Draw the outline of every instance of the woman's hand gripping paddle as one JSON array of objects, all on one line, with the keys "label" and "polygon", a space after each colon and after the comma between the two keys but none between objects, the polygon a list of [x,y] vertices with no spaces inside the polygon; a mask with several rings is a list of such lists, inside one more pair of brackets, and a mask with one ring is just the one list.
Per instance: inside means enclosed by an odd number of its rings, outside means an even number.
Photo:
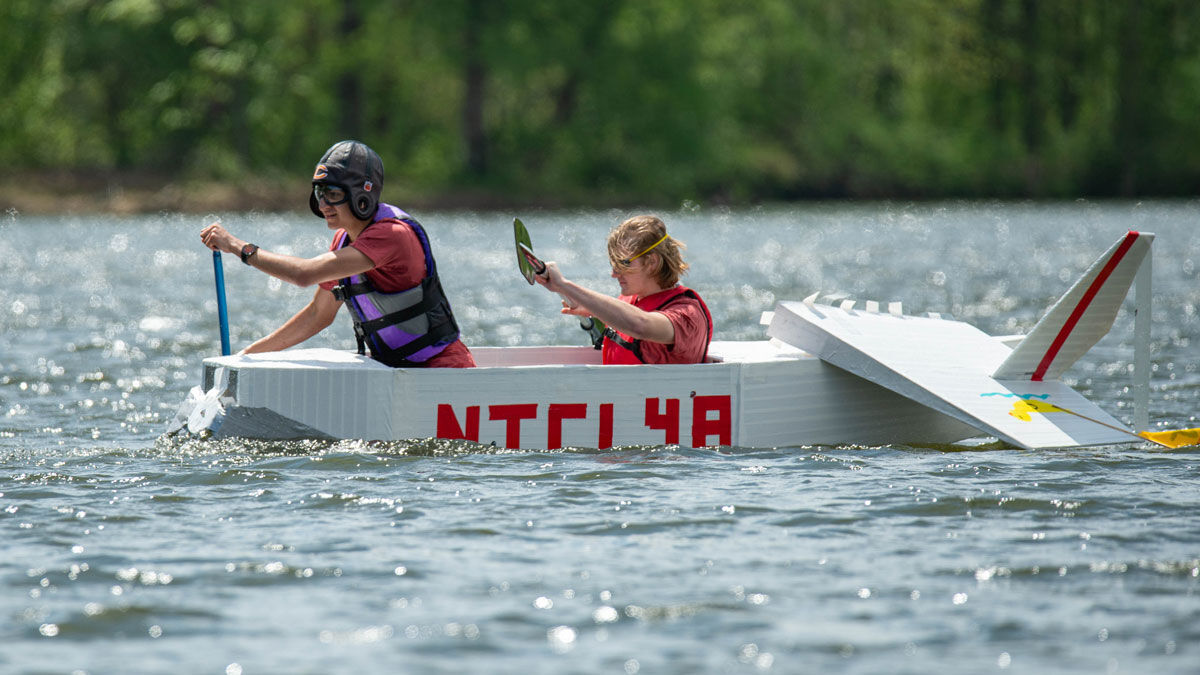
[{"label": "woman's hand gripping paddle", "polygon": [[[536,256],[532,249],[530,236],[522,221],[518,218],[514,218],[513,222],[515,243],[519,270],[531,286],[535,283],[535,276],[543,275],[547,269],[545,263]],[[598,320],[591,317],[580,317],[580,328],[589,333],[594,347],[599,350],[603,339],[604,324]],[[570,307],[574,306],[564,296],[563,301]]]}]

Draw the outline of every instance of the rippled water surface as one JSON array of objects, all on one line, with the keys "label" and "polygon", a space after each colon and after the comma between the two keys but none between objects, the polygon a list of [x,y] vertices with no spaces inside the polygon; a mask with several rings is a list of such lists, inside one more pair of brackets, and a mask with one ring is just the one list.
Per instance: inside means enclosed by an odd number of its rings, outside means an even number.
[{"label": "rippled water surface", "polygon": [[[281,443],[160,439],[163,427],[218,346],[210,254],[197,243],[203,219],[191,216],[34,218],[9,213],[0,223],[0,328],[0,671],[18,673],[194,672],[199,673],[458,673],[1069,672],[1192,673],[1200,670],[1200,450],[1126,446],[1037,453],[996,447],[619,448],[609,451],[511,452],[442,441]],[[758,315],[778,300],[841,290],[862,299],[903,300],[907,310],[950,313],[996,335],[1024,332],[1092,261],[1129,228],[1155,232],[1152,425],[1163,428],[1200,426],[1198,203],[828,204],[732,211],[700,209],[663,214],[695,267],[687,282],[702,291],[717,319],[717,339],[761,339]],[[527,286],[515,268],[509,213],[416,213],[431,233],[442,274],[468,345],[580,344],[584,337],[545,291]],[[625,213],[522,213],[537,250],[580,281],[610,293],[603,238]],[[240,347],[281,323],[311,296],[224,257],[234,345]],[[1111,333],[1067,374],[1070,384],[1130,423],[1131,304]],[[318,220],[302,214],[222,214],[232,231],[271,250],[308,256],[325,249],[330,237]],[[344,317],[311,345],[351,348],[349,319]]]}]

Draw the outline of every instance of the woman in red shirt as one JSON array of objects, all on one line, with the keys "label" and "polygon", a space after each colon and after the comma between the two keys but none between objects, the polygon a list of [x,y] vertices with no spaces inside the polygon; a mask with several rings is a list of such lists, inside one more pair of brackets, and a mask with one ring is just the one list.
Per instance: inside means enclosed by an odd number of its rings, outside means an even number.
[{"label": "woman in red shirt", "polygon": [[680,250],[683,245],[668,235],[665,224],[657,216],[643,215],[627,219],[611,232],[608,238],[608,251],[613,275],[622,290],[618,299],[582,287],[565,278],[555,262],[547,262],[545,271],[535,278],[541,285],[563,297],[563,313],[595,318],[607,324],[601,358],[605,364],[632,364],[703,363],[712,337],[712,315],[696,291],[679,284],[679,280],[689,267],[683,260]]}]

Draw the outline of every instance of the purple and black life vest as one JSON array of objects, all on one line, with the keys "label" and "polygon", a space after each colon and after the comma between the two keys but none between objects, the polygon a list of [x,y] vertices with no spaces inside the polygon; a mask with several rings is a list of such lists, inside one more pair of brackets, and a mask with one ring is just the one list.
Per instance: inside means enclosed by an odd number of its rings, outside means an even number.
[{"label": "purple and black life vest", "polygon": [[[426,275],[416,286],[399,292],[387,293],[378,291],[364,274],[344,278],[333,289],[334,296],[346,305],[352,317],[360,355],[369,347],[372,358],[392,367],[420,366],[459,338],[459,331],[436,271],[436,266],[426,232],[416,220],[398,208],[387,204],[380,204],[372,223],[388,219],[398,220],[409,225],[420,240],[425,260]],[[350,244],[349,238],[343,230],[336,245],[339,249]]]}]

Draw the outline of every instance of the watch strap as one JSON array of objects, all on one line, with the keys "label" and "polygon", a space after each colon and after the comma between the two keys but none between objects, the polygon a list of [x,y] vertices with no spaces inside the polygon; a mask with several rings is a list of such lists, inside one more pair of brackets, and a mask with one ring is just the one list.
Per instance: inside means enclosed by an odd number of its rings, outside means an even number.
[{"label": "watch strap", "polygon": [[249,258],[256,253],[260,249],[257,245],[248,243],[242,247],[240,254],[241,261],[245,264],[249,265]]}]

